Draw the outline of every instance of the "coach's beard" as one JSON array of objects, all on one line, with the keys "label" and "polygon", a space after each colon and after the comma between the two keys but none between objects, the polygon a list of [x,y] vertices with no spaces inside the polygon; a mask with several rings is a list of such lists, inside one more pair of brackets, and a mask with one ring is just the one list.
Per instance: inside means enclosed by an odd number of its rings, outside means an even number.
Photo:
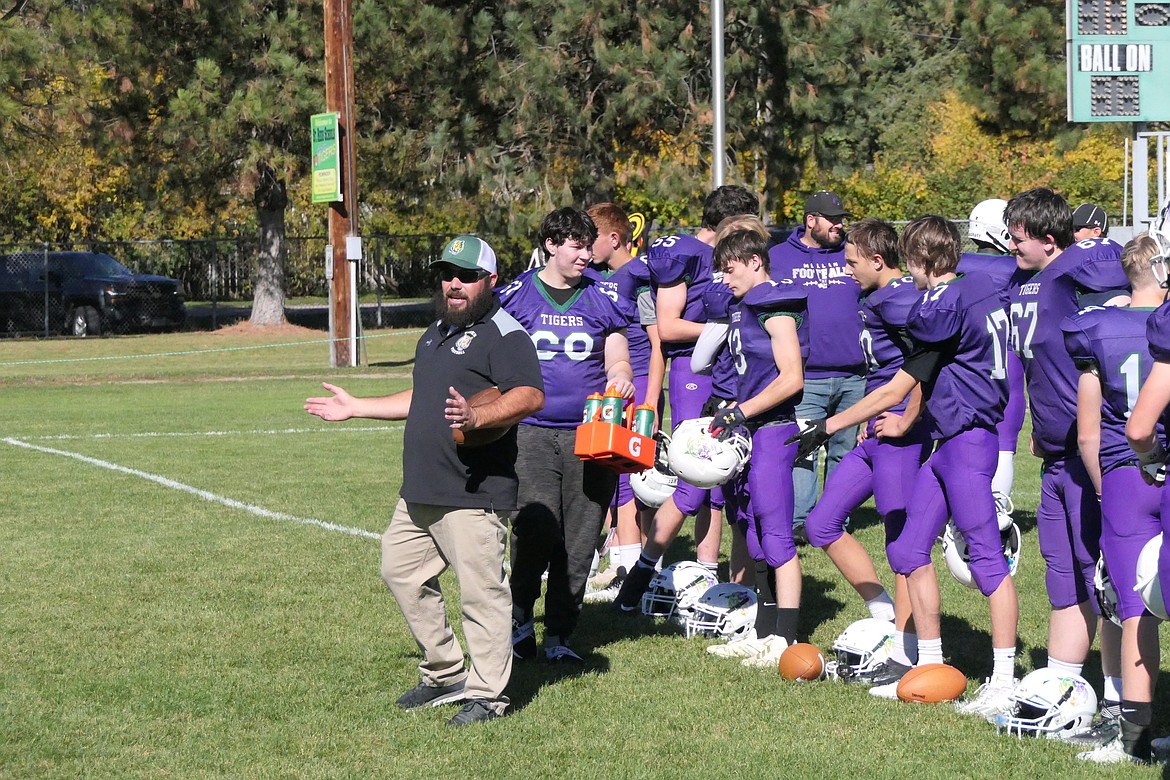
[{"label": "coach's beard", "polygon": [[[464,290],[452,290],[446,295],[441,288],[435,295],[435,306],[441,321],[450,326],[459,329],[464,328],[483,318],[492,307],[493,299],[493,291],[486,284],[481,291],[473,298],[469,297]],[[452,310],[448,304],[449,298],[459,298],[470,301],[467,305]]]}]

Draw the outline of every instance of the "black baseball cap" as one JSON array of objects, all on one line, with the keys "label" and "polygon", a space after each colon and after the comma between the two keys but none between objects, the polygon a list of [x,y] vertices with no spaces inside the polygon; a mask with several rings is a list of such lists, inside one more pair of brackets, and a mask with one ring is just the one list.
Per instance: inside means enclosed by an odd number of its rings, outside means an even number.
[{"label": "black baseball cap", "polygon": [[851,213],[844,209],[841,199],[834,193],[827,191],[819,191],[807,198],[805,206],[805,214],[817,214],[827,217],[838,217],[851,216]]},{"label": "black baseball cap", "polygon": [[1073,213],[1073,225],[1074,229],[1079,229],[1087,227],[1106,229],[1108,224],[1108,220],[1106,212],[1100,207],[1089,203],[1085,203],[1078,206]]}]

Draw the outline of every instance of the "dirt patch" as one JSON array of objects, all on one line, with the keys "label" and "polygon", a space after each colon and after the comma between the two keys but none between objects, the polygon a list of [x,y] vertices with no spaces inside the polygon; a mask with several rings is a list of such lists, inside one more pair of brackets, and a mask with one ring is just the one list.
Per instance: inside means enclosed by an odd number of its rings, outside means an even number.
[{"label": "dirt patch", "polygon": [[288,335],[318,338],[327,337],[327,335],[318,330],[288,323],[274,326],[256,326],[245,320],[210,331],[210,335],[225,336],[234,336],[249,335],[253,336],[278,335]]}]

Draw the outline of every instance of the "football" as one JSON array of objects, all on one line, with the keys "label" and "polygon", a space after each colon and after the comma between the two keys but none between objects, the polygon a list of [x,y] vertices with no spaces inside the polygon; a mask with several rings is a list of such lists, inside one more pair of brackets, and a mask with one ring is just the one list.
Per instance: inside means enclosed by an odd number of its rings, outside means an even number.
[{"label": "football", "polygon": [[937,703],[956,700],[966,691],[967,680],[964,674],[953,666],[935,663],[914,667],[904,675],[898,684],[896,692],[899,699],[906,702]]},{"label": "football", "polygon": [[807,681],[817,680],[822,677],[825,667],[824,657],[817,647],[808,643],[795,643],[784,650],[778,662],[778,671],[781,676],[788,680]]},{"label": "football", "polygon": [[[452,429],[452,436],[456,444],[463,447],[479,447],[495,441],[502,437],[512,426],[493,428],[480,428],[466,432],[462,429]],[[498,388],[493,386],[479,392],[467,399],[470,407],[475,408],[491,403],[500,398],[502,394]]]}]

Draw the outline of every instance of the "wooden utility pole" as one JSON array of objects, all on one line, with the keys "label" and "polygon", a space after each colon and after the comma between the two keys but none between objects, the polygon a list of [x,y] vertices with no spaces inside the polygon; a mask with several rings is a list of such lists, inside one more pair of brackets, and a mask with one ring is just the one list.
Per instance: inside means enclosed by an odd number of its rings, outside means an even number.
[{"label": "wooden utility pole", "polygon": [[330,315],[332,343],[330,367],[357,366],[357,316],[356,273],[360,252],[353,125],[354,90],[352,0],[324,0],[325,73],[327,110],[339,114],[339,154],[342,200],[331,204],[328,219],[328,242],[332,252],[332,278],[330,282]]}]

